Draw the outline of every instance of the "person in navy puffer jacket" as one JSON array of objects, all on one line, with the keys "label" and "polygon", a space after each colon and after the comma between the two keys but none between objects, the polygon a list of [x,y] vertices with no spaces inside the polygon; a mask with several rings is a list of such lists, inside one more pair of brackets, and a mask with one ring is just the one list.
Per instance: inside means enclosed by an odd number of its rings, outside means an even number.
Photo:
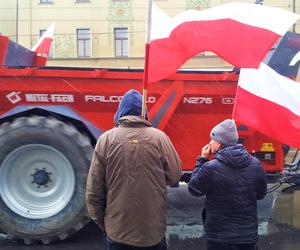
[{"label": "person in navy puffer jacket", "polygon": [[[206,201],[204,218],[205,218],[204,226],[207,239],[207,250],[255,250],[258,237],[257,200],[263,199],[267,192],[267,186],[265,174],[262,166],[259,160],[249,154],[243,145],[237,144],[238,140],[238,134],[234,120],[227,119],[213,128],[210,135],[211,141],[207,145],[203,147],[201,156],[197,157],[197,162],[188,185],[189,192],[195,196],[201,196],[206,195]],[[210,154],[214,154],[214,160],[208,160]]]}]

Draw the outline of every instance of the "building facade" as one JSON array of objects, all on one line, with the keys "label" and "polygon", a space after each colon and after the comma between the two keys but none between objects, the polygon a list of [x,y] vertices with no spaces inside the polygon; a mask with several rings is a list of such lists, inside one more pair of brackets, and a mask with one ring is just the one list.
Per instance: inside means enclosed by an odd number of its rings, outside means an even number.
[{"label": "building facade", "polygon": [[[54,42],[51,51],[51,58],[47,65],[116,68],[142,68],[144,61],[145,22],[147,1],[137,0],[9,0],[0,0],[0,32],[28,48],[32,48],[43,33],[52,22],[56,23]],[[169,15],[173,16],[187,9],[205,9],[225,3],[235,1],[221,0],[154,0],[153,2]],[[183,68],[220,68],[230,67],[229,64],[210,52],[205,52],[188,61]],[[266,0],[261,2],[266,5],[278,7],[300,13],[300,0]],[[242,2],[252,3],[256,0]],[[294,29],[298,30],[298,23]]]}]

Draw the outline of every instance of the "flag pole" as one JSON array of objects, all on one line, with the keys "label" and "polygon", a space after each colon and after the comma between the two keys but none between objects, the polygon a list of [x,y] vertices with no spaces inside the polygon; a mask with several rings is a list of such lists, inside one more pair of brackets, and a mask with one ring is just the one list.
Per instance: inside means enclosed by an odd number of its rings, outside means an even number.
[{"label": "flag pole", "polygon": [[147,9],[146,31],[145,51],[144,71],[143,84],[143,91],[142,108],[142,112],[141,116],[145,119],[146,115],[146,103],[147,97],[148,83],[148,79],[149,59],[150,52],[151,34],[151,22],[152,4],[152,0],[148,0]]},{"label": "flag pole", "polygon": [[[239,83],[238,81],[238,85],[237,87],[235,96],[234,101],[234,103],[232,113],[232,118],[236,123],[236,118],[235,120],[236,116],[237,102],[238,97],[240,93],[239,92]],[[239,75],[240,77],[241,71],[240,69]]]}]

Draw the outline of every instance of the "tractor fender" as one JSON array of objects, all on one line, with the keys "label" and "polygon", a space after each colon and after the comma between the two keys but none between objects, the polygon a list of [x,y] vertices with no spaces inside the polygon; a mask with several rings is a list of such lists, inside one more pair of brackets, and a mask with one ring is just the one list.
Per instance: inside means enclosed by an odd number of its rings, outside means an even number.
[{"label": "tractor fender", "polygon": [[2,123],[11,120],[12,118],[24,116],[29,116],[34,114],[37,115],[44,115],[51,114],[55,116],[59,116],[65,119],[70,121],[82,123],[93,137],[96,141],[100,136],[104,131],[104,130],[96,126],[77,112],[71,108],[67,106],[63,105],[19,105],[2,114],[0,117],[0,123]]}]

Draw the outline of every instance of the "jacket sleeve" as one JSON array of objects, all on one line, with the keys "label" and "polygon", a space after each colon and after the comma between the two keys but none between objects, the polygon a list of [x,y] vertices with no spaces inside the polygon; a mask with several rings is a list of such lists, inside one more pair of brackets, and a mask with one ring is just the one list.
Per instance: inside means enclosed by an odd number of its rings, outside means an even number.
[{"label": "jacket sleeve", "polygon": [[200,196],[205,195],[208,191],[210,187],[210,173],[205,164],[208,161],[210,161],[206,158],[198,156],[197,160],[196,165],[194,170],[192,174],[188,185],[188,189],[191,194],[195,196]]},{"label": "jacket sleeve", "polygon": [[164,160],[163,165],[166,178],[167,185],[171,186],[175,186],[179,181],[182,173],[181,164],[181,160],[178,155],[178,154],[171,141],[167,135],[166,134],[164,140],[162,140],[162,156]]},{"label": "jacket sleeve", "polygon": [[259,175],[257,180],[256,191],[257,200],[261,200],[266,196],[267,192],[267,182],[265,172],[259,161]]},{"label": "jacket sleeve", "polygon": [[105,165],[102,158],[98,152],[99,150],[99,140],[98,142],[93,155],[89,172],[87,180],[86,193],[86,200],[87,208],[89,215],[102,230],[105,231],[104,218],[106,203],[106,195],[105,172]]}]

